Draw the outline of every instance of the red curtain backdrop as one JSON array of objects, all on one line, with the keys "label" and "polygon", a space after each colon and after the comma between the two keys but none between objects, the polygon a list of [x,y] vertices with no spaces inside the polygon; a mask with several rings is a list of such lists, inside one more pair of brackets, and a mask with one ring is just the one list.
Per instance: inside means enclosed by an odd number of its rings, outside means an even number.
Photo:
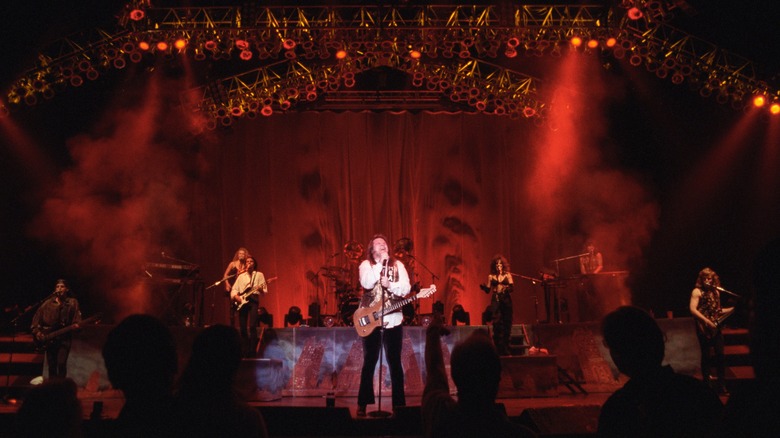
[{"label": "red curtain backdrop", "polygon": [[[412,239],[415,279],[424,287],[435,282],[439,292],[421,303],[420,313],[430,313],[433,301],[442,301],[448,319],[454,304],[462,304],[471,314],[471,322],[478,324],[490,298],[477,287],[486,280],[491,257],[499,252],[508,258],[517,285],[514,297],[515,323],[532,323],[542,318],[541,286],[521,276],[535,278],[542,266],[555,267],[549,260],[580,252],[584,238],[595,231],[593,225],[560,210],[566,193],[554,194],[562,199],[539,200],[531,177],[544,167],[545,154],[541,139],[550,131],[525,121],[487,115],[347,112],[343,113],[292,113],[238,123],[201,150],[207,176],[193,197],[193,251],[202,262],[204,278],[218,280],[237,247],[245,246],[257,257],[260,270],[268,277],[278,277],[260,303],[275,315],[275,325],[280,326],[290,306],[299,306],[305,314],[309,303],[320,302],[323,314],[336,314],[340,303],[336,291],[344,283],[356,287],[356,266],[342,254],[344,244],[353,240],[366,246],[373,233],[387,234],[391,245],[400,238]],[[205,323],[227,321],[227,300],[220,289],[205,291]],[[343,277],[334,279],[322,267],[345,267]],[[559,266],[565,275],[574,273],[574,264],[568,262]],[[563,177],[552,177],[551,184],[566,187]],[[565,192],[581,192],[574,183]]]}]

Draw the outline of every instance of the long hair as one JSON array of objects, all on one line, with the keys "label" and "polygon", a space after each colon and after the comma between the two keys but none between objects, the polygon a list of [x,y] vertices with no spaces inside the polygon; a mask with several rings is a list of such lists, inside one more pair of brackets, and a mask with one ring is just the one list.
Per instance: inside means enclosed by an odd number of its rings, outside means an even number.
[{"label": "long hair", "polygon": [[491,261],[490,266],[490,273],[494,275],[498,274],[497,268],[496,266],[499,261],[502,263],[504,273],[509,273],[510,269],[506,258],[499,254],[494,256]]},{"label": "long hair", "polygon": [[389,257],[388,264],[391,265],[393,264],[395,260],[391,251],[388,238],[382,234],[375,234],[369,241],[366,250],[366,259],[370,261],[370,263],[375,264],[374,256],[373,251],[373,241],[380,238],[386,242],[385,243],[388,248],[388,253]]},{"label": "long hair", "polygon": [[251,256],[251,254],[248,249],[245,248],[245,247],[241,247],[237,249],[232,260],[234,262],[239,260],[239,253],[242,251],[246,252],[247,258]]},{"label": "long hair", "polygon": [[712,278],[712,287],[720,287],[721,283],[719,277],[715,271],[708,267],[706,267],[700,271],[698,275],[696,280],[695,287],[700,289],[705,287],[704,280],[708,278]]}]

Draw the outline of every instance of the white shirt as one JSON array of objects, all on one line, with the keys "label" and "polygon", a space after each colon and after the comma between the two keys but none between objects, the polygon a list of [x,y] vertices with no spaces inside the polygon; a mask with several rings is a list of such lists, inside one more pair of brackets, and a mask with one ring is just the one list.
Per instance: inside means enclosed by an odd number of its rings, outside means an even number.
[{"label": "white shirt", "polygon": [[[400,298],[405,297],[411,290],[411,286],[408,274],[405,267],[400,261],[396,260],[390,267],[394,271],[394,275],[390,278],[390,282],[387,291],[395,297]],[[369,260],[364,260],[359,267],[360,284],[365,289],[364,293],[368,293],[378,285],[380,281],[383,264],[379,263],[372,264]],[[401,324],[403,320],[403,315],[400,310],[386,315],[383,320],[385,328],[392,328]],[[376,296],[372,304],[379,301]]]}]

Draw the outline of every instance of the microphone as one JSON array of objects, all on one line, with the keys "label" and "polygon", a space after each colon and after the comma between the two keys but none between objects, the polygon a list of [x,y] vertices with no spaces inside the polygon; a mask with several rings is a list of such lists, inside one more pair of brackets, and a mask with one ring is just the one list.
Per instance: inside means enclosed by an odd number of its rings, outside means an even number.
[{"label": "microphone", "polygon": [[383,267],[381,272],[381,276],[384,277],[388,276],[387,275],[387,271],[389,258],[384,258],[383,261]]}]

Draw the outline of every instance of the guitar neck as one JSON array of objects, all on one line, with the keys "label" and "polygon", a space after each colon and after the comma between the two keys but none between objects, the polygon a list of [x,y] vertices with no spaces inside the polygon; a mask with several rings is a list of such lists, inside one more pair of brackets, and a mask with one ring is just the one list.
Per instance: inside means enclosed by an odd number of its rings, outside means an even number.
[{"label": "guitar neck", "polygon": [[383,314],[391,313],[396,310],[418,299],[420,295],[414,295],[410,297],[394,303],[389,306],[385,306]]}]

